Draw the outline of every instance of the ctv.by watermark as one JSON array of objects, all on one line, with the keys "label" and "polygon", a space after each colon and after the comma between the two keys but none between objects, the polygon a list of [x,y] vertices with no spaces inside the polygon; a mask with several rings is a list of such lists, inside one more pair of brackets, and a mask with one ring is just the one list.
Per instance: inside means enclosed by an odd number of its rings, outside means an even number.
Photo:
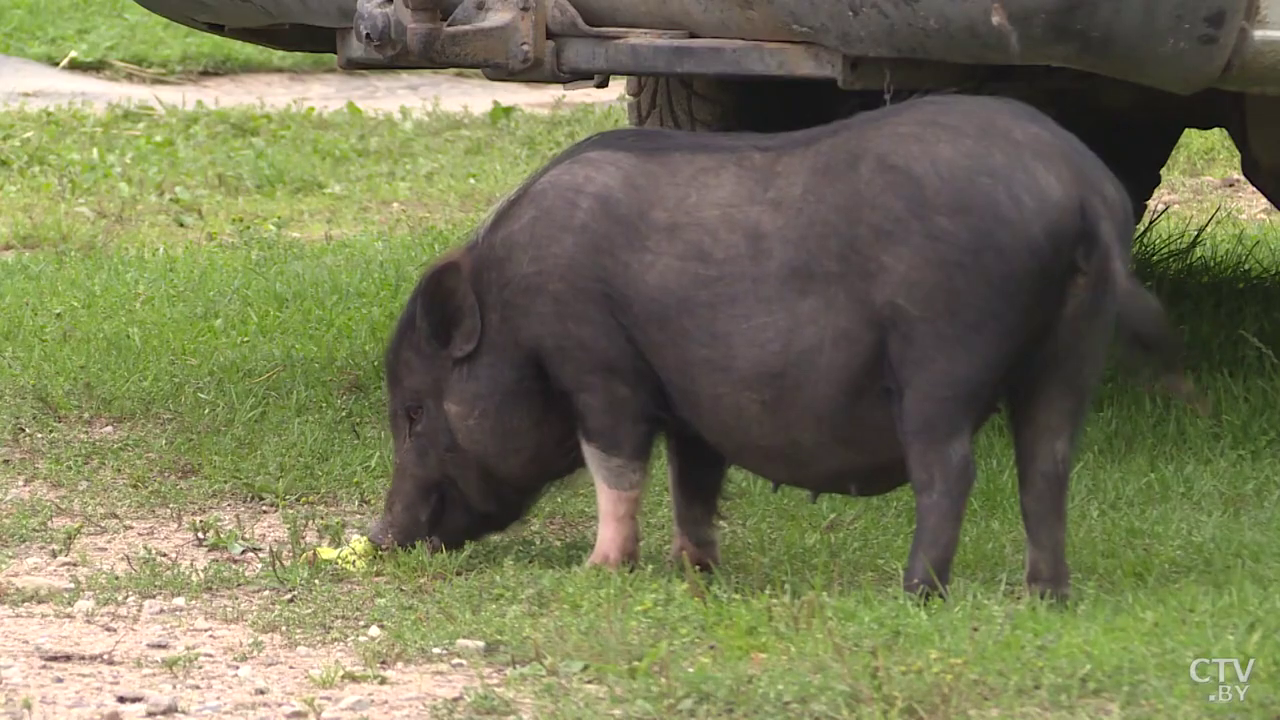
[{"label": "ctv.by watermark", "polygon": [[[1210,703],[1244,702],[1249,687],[1248,680],[1252,673],[1255,662],[1255,658],[1249,658],[1243,665],[1240,658],[1196,658],[1190,663],[1189,674],[1194,682],[1202,684],[1215,682],[1215,674],[1213,668],[1216,664],[1216,685],[1214,691],[1207,696]],[[1229,675],[1233,681],[1228,681]]]}]

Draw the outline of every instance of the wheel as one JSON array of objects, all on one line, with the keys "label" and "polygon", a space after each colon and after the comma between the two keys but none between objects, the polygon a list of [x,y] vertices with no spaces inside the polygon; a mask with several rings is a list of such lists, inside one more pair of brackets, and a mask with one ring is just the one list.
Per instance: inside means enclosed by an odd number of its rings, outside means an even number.
[{"label": "wheel", "polygon": [[637,127],[657,127],[696,131],[729,131],[778,132],[800,129],[826,123],[864,109],[871,93],[843,92],[831,82],[779,80],[727,80],[698,76],[643,76],[628,78],[626,88],[629,96],[628,113],[630,124]]},{"label": "wheel", "polygon": [[734,104],[732,93],[724,84],[713,80],[672,77],[650,77],[628,77],[626,85],[629,123],[635,127],[657,127],[696,131],[737,129],[732,110]]}]

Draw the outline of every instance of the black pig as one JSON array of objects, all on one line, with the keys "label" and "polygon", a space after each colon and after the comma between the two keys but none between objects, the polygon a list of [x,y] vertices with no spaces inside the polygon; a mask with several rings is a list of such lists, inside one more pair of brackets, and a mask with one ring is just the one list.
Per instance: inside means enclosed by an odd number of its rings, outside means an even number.
[{"label": "black pig", "polygon": [[615,567],[638,558],[637,510],[653,442],[660,432],[667,442],[676,531],[673,554],[708,569],[720,560],[713,522],[727,466],[736,465],[774,482],[815,491],[873,497],[910,483],[917,520],[903,582],[908,592],[945,590],[975,472],[971,438],[1003,402],[1011,422],[1027,544],[1026,583],[1037,593],[1064,596],[1070,584],[1065,548],[1068,481],[1074,448],[1115,330],[1172,378],[1181,378],[1181,348],[1159,303],[1129,272],[1134,213],[1121,183],[1086,146],[1043,114],[1013,99],[943,94],[921,98],[810,129],[770,135],[623,129],[600,133],[567,149],[515,191],[465,245],[435,262],[412,292],[384,357],[396,465],[382,516],[369,532],[379,544],[454,548],[508,527],[525,513],[548,485],[586,465],[595,482],[599,524],[589,563]]}]

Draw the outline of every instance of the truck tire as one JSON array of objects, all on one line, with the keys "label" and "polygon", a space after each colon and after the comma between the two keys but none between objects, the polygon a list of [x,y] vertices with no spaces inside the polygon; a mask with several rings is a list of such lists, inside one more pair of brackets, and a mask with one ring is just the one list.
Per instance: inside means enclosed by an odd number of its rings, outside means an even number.
[{"label": "truck tire", "polygon": [[628,118],[632,127],[650,127],[671,128],[692,131],[725,130],[734,129],[731,110],[732,100],[721,83],[698,78],[650,77],[629,77],[626,83]]},{"label": "truck tire", "polygon": [[861,96],[869,94],[840,91],[833,83],[789,80],[727,80],[697,76],[642,76],[628,78],[626,88],[628,96],[628,115],[631,126],[671,128],[692,131],[731,131],[776,132],[799,129],[826,123],[865,108],[859,106],[871,99]]}]

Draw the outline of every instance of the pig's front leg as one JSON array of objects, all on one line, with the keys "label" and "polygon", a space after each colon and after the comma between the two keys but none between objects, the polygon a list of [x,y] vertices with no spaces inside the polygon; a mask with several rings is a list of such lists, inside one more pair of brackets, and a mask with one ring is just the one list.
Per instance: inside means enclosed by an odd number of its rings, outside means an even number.
[{"label": "pig's front leg", "polygon": [[586,564],[616,568],[624,564],[633,565],[639,560],[639,533],[638,514],[644,485],[648,477],[648,469],[646,460],[631,460],[607,454],[585,440],[580,441],[585,464],[593,479],[597,502],[598,524],[594,548]]},{"label": "pig's front leg", "polygon": [[725,459],[702,439],[694,436],[669,432],[667,438],[670,486],[672,498],[675,529],[671,556],[677,563],[686,557],[692,566],[704,571],[709,571],[719,564],[718,541],[714,524],[727,467]]}]

